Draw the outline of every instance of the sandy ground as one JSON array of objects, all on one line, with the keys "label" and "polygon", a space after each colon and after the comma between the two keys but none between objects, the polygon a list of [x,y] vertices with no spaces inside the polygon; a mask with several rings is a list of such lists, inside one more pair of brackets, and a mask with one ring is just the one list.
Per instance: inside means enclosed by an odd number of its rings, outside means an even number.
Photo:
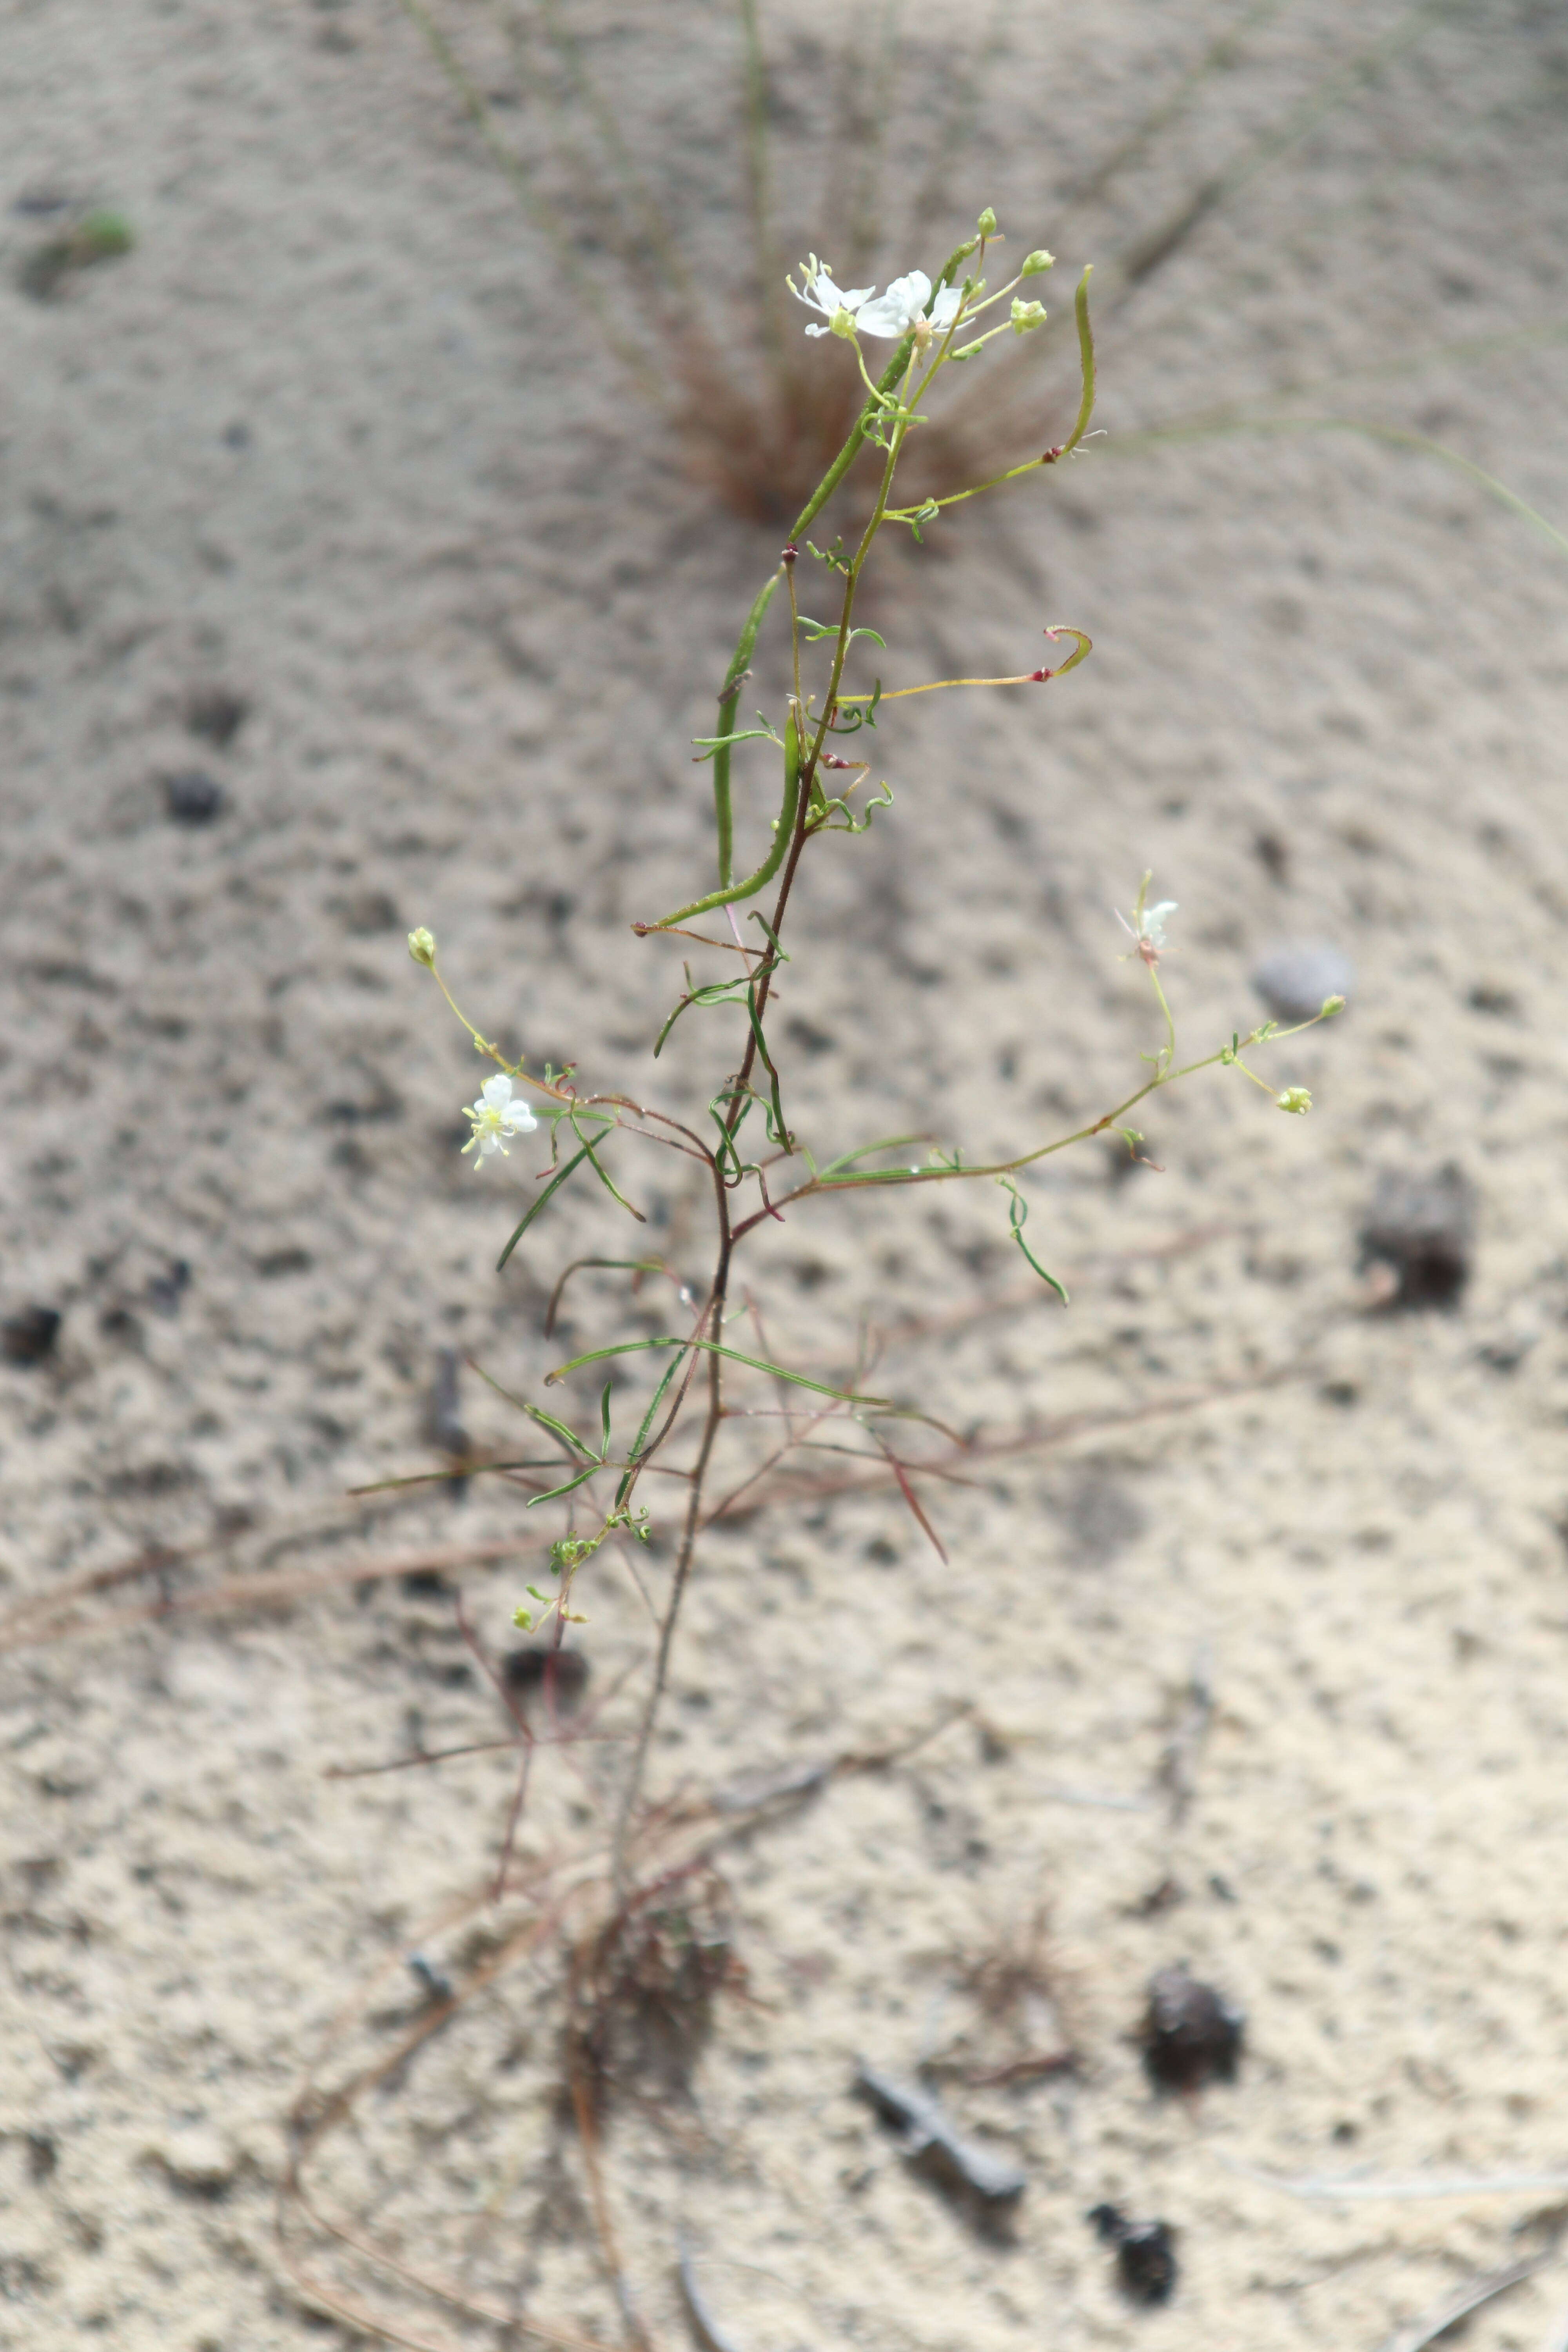
[{"label": "sandy ground", "polygon": [[[1181,907],[1165,970],[1194,1048],[1258,1016],[1248,974],[1281,941],[1321,940],[1353,960],[1356,989],[1340,1025],[1270,1066],[1319,1098],[1295,1121],[1227,1073],[1165,1100],[1146,1124],[1163,1172],[1115,1180],[1098,1145],[1030,1191],[1031,1236],[1071,1276],[1071,1312],[1034,1302],[888,1351],[881,1377],[991,1432],[1084,1413],[1100,1426],[998,1460],[969,1487],[927,1487],[945,1568],[894,1495],[765,1511],[714,1538],[691,1596],[655,1783],[689,1795],[946,1725],[900,1764],[843,1778],[721,1857],[741,1989],[721,1998],[685,2095],[612,2113],[604,2143],[624,2258],[661,2345],[686,2340],[671,2277],[683,2234],[736,2347],[1376,2347],[1470,2277],[1552,2245],[1561,2186],[1440,2200],[1310,2202],[1257,2177],[1567,2173],[1564,1037],[1568,862],[1561,824],[1568,570],[1527,525],[1430,457],[1364,438],[1234,436],[1117,453],[1133,431],[1295,383],[1280,415],[1358,416],[1437,437],[1568,519],[1564,358],[1549,340],[1480,350],[1561,318],[1568,45],[1559,11],[1503,0],[1403,14],[1389,0],[1312,0],[1258,20],[1194,103],[1090,202],[1065,200],[1242,11],[1130,2],[1026,13],[1006,36],[971,138],[939,176],[929,267],[986,201],[1069,267],[1108,257],[1371,43],[1386,44],[1288,152],[1239,186],[1108,317],[1101,339],[1107,442],[1002,509],[892,560],[875,596],[890,677],[1037,660],[1041,623],[1070,619],[1098,641],[1049,698],[925,707],[884,726],[897,809],[825,861],[798,908],[795,1113],[820,1144],[930,1125],[991,1150],[1099,1111],[1154,1041],[1110,913],[1146,865]],[[474,1059],[405,955],[403,932],[426,921],[485,1024],[538,1059],[572,1055],[587,1082],[649,1083],[645,1055],[678,980],[628,929],[701,880],[702,776],[688,764],[737,619],[777,534],[733,520],[685,473],[561,285],[404,20],[374,1],[11,0],[4,51],[5,1297],[65,1319],[52,1358],[0,1370],[1,1564],[8,1606],[148,1547],[217,1546],[161,1588],[173,1601],[229,1575],[286,1578],[528,1539],[515,1496],[420,1498],[374,1518],[343,1508],[344,1490],[433,1462],[423,1416],[436,1349],[472,1349],[508,1385],[535,1381],[563,1344],[609,1336],[613,1279],[585,1279],[547,1347],[540,1307],[575,1253],[617,1254],[629,1230],[603,1196],[574,1195],[499,1283],[493,1256],[522,1194],[518,1168],[475,1181],[456,1150]],[[504,1822],[513,1759],[345,1780],[327,1772],[501,1734],[454,1616],[500,1650],[529,1562],[137,1619],[156,1586],[103,1591],[71,1637],[14,1646],[4,1665],[7,1943],[0,2078],[0,2342],[257,2352],[347,2339],[279,2262],[272,2231],[288,2116],[310,2066],[340,2082],[419,2021],[417,1950],[463,1983],[531,1906],[479,1899]],[[553,2090],[559,2011],[547,1934],[322,2147],[322,2204],[504,2315],[618,2341],[573,2137]],[[758,1249],[752,1280],[773,1346],[842,1367],[859,1319],[938,1316],[1015,1297],[1023,1272],[991,1188],[803,1213]],[[713,5],[596,14],[590,45],[690,250],[721,299],[744,268],[729,14]],[[852,2092],[855,2060],[986,2069],[1059,2032],[1078,2071],[944,2096],[1029,2182],[1010,2242],[978,2233]],[[1477,1187],[1475,1270],[1446,1314],[1369,1314],[1356,1285],[1356,1233],[1379,1172],[1456,1160]],[[1132,2040],[1151,1971],[1179,1958],[1246,2009],[1238,2079],[1190,2098],[1156,2097]],[[836,11],[772,11],[783,184],[803,243],[833,240],[815,211]],[[914,15],[889,102],[888,187],[923,177],[931,126],[973,22],[936,2]],[[612,1554],[584,1590],[598,1729],[628,1722],[649,1652],[647,1616]],[[298,2237],[299,2260],[426,2346],[530,2341]],[[540,1772],[523,1863],[590,1852],[616,1750],[586,1742]],[[40,302],[16,273],[59,221],[51,202],[113,205],[137,249]],[[1163,2310],[1132,2310],[1086,2209],[1110,2197],[1178,2231],[1182,2274]],[[971,1975],[1044,1910],[1055,2014],[992,2023]],[[1568,2301],[1568,2258],[1498,2301],[1467,2342],[1536,2352]],[[724,1065],[694,1017],[659,1066],[661,1100],[699,1105]],[[637,1169],[661,1247],[694,1254],[693,1197],[659,1165]],[[162,780],[197,766],[222,786],[216,821],[182,827]],[[463,1408],[477,1444],[517,1441],[504,1402],[468,1381]],[[244,698],[226,744],[210,740],[214,689]]]}]

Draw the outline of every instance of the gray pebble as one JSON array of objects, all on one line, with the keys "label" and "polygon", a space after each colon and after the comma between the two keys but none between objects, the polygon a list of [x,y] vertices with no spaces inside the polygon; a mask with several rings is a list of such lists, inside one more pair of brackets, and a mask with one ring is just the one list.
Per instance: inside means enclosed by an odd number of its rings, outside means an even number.
[{"label": "gray pebble", "polygon": [[224,813],[225,798],[221,785],[204,770],[191,769],[166,775],[163,781],[168,815],[176,824],[195,828],[215,822]]},{"label": "gray pebble", "polygon": [[1477,1203],[1475,1188],[1463,1171],[1451,1162],[1430,1173],[1389,1170],[1379,1178],[1373,1201],[1361,1231],[1361,1266],[1382,1273],[1386,1305],[1408,1308],[1447,1307],[1455,1304],[1470,1276]]},{"label": "gray pebble", "polygon": [[9,1363],[32,1367],[47,1360],[54,1352],[62,1320],[60,1310],[36,1304],[25,1307],[0,1324],[0,1355]]},{"label": "gray pebble", "polygon": [[1274,949],[1253,969],[1252,982],[1271,1014],[1279,1020],[1295,1022],[1309,1020],[1320,1013],[1325,999],[1335,995],[1350,999],[1354,986],[1354,968],[1342,950],[1323,942],[1288,942]]},{"label": "gray pebble", "polygon": [[238,2152],[222,2133],[205,2122],[189,2122],[173,2126],[146,2147],[145,2155],[163,2168],[174,2186],[193,2195],[212,2199],[221,2197],[232,2184],[239,2167]]}]

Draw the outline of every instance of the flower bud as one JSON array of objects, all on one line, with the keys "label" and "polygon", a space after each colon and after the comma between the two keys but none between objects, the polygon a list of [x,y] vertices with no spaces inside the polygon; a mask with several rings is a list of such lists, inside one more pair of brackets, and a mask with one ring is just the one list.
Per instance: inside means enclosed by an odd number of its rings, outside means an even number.
[{"label": "flower bud", "polygon": [[1320,1018],[1331,1018],[1344,1010],[1346,1000],[1342,994],[1327,996],[1321,1008]]},{"label": "flower bud", "polygon": [[978,217],[977,226],[980,235],[987,236],[994,234],[997,228],[997,217],[993,208],[987,206]]},{"label": "flower bud", "polygon": [[1303,1087],[1296,1086],[1286,1088],[1276,1098],[1277,1107],[1286,1112],[1303,1115],[1310,1111],[1313,1103],[1310,1090]]},{"label": "flower bud", "polygon": [[1037,301],[1026,302],[1016,296],[1011,306],[1011,321],[1015,333],[1023,334],[1043,324],[1047,317],[1045,307]]},{"label": "flower bud", "polygon": [[436,960],[437,943],[429,929],[422,926],[408,933],[408,951],[415,961],[426,967],[433,967]]},{"label": "flower bud", "polygon": [[1045,248],[1034,250],[1025,260],[1020,267],[1019,277],[1026,277],[1045,271],[1054,266],[1055,257]]}]

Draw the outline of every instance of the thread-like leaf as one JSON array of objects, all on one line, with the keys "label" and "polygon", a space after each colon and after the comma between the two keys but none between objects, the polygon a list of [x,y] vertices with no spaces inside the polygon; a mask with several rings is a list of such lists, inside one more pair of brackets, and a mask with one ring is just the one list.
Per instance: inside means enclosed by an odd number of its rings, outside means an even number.
[{"label": "thread-like leaf", "polygon": [[633,1475],[639,1463],[644,1446],[664,1398],[678,1372],[687,1349],[683,1346],[674,1358],[656,1388],[635,1438],[628,1460],[628,1468],[617,1490],[616,1503],[617,1509],[623,1505],[629,1491]]},{"label": "thread-like leaf", "polygon": [[557,1171],[538,1198],[528,1209],[510,1237],[497,1262],[497,1272],[503,1270],[515,1247],[535,1218],[548,1203],[553,1195],[589,1155],[586,1144],[562,1168]]},{"label": "thread-like leaf", "polygon": [[753,896],[772,878],[781,866],[794,834],[798,800],[801,757],[800,735],[795,713],[792,710],[784,738],[784,792],[772,848],[760,867],[745,881],[725,887],[681,908],[648,928],[657,931],[687,921],[689,918]]},{"label": "thread-like leaf", "polygon": [[562,1484],[540,1495],[531,1497],[525,1507],[531,1508],[541,1504],[560,1498],[574,1492],[605,1465],[595,1457],[580,1472]]},{"label": "thread-like leaf", "polygon": [[703,1349],[838,1402],[887,1408],[892,1401],[840,1391],[765,1360],[758,1359],[706,1339],[665,1336],[614,1344],[586,1353],[555,1368],[545,1375],[545,1385],[553,1385],[582,1366],[628,1353],[668,1348]]},{"label": "thread-like leaf", "polygon": [[523,1400],[522,1410],[533,1420],[564,1441],[577,1454],[594,1460],[593,1449],[563,1423],[531,1402]]},{"label": "thread-like leaf", "polygon": [[1063,1284],[1039,1262],[1024,1238],[1023,1228],[1028,1214],[1028,1207],[1016,1185],[1004,1178],[1003,1182],[1009,1194],[1009,1214],[1012,1234],[1030,1265],[1040,1277],[1060,1298],[1065,1307],[1070,1303],[1067,1290]]},{"label": "thread-like leaf", "polygon": [[[841,1155],[826,1165],[818,1171],[823,1178],[830,1177],[840,1171],[851,1168],[855,1162],[880,1150],[901,1148],[930,1139],[921,1134],[900,1134],[891,1138],[879,1139]],[[906,1172],[901,1171],[876,1171],[881,1174]]]}]

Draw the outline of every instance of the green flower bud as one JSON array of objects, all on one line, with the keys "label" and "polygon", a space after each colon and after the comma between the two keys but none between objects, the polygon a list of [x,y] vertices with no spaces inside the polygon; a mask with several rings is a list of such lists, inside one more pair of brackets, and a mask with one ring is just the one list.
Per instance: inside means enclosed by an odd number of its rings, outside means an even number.
[{"label": "green flower bud", "polygon": [[1046,249],[1042,248],[1034,251],[1023,261],[1019,273],[1020,278],[1040,273],[1054,267],[1055,257]]},{"label": "green flower bud", "polygon": [[1306,1087],[1297,1086],[1286,1088],[1276,1098],[1277,1107],[1289,1113],[1303,1115],[1310,1111],[1312,1105],[1311,1094]]},{"label": "green flower bud", "polygon": [[977,227],[982,236],[990,236],[995,233],[997,226],[997,217],[994,210],[988,205],[978,217]]},{"label": "green flower bud", "polygon": [[1331,1018],[1344,1010],[1346,1000],[1343,995],[1331,995],[1324,1000],[1321,1009],[1320,1018]]},{"label": "green flower bud", "polygon": [[437,943],[429,929],[419,927],[408,934],[408,951],[415,961],[426,967],[433,967],[436,960]]},{"label": "green flower bud", "polygon": [[1011,321],[1015,333],[1023,334],[1043,324],[1047,317],[1045,307],[1037,301],[1026,302],[1016,296],[1011,306]]}]

